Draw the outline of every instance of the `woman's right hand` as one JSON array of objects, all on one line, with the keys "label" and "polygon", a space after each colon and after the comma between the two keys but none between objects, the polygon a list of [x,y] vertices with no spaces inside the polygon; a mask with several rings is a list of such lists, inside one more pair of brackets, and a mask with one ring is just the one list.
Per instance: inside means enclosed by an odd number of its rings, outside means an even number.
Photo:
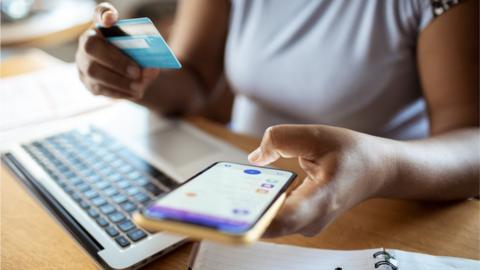
[{"label": "woman's right hand", "polygon": [[[107,42],[106,40],[97,29],[89,29],[80,37],[78,49],[76,53],[76,61],[81,81],[95,95],[102,95],[114,98],[123,98],[136,101],[142,98],[146,90],[158,75],[159,69],[143,69],[131,59],[114,46]],[[115,24],[118,19],[118,12],[110,3],[102,3],[96,6],[94,17],[94,21],[105,27],[110,27]]]}]

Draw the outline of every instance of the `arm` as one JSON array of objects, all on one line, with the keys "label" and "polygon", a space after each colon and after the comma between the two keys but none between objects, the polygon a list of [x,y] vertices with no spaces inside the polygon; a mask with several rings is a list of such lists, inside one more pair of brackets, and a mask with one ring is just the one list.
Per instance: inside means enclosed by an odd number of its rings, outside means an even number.
[{"label": "arm", "polygon": [[478,80],[478,1],[468,1],[454,8],[438,18],[421,33],[418,44],[418,65],[431,122],[431,137],[423,140],[401,142],[377,137],[345,129],[320,125],[289,125],[275,126],[267,129],[259,148],[249,155],[249,161],[259,165],[266,165],[280,158],[297,158],[307,177],[288,197],[268,231],[266,236],[276,236],[294,233],[301,233],[308,236],[315,235],[339,215],[364,200],[375,197],[440,200],[462,199],[480,195],[480,134],[478,126],[479,87]]},{"label": "arm", "polygon": [[202,0],[200,1],[179,1],[176,17],[170,40],[170,45],[184,67],[180,70],[170,71],[162,71],[152,85],[146,90],[145,95],[139,102],[147,107],[165,112],[196,113],[204,107],[214,93],[212,93],[223,71],[223,61],[224,49],[228,27],[228,20],[230,7],[228,1],[222,0]]},{"label": "arm", "polygon": [[[178,70],[141,69],[136,63],[104,39],[98,31],[92,29],[83,34],[79,41],[79,47],[76,54],[76,60],[81,80],[93,94],[109,96],[115,98],[125,98],[147,106],[152,109],[165,113],[197,113],[210,99],[215,84],[219,79],[223,71],[223,52],[228,26],[229,4],[227,0],[199,0],[197,1],[180,1],[173,31],[171,45],[173,50],[179,58],[184,67]],[[107,3],[101,3],[96,7],[94,19],[106,27],[113,25],[118,20],[118,13],[113,6]]]},{"label": "arm", "polygon": [[[480,135],[478,127],[479,123],[479,86],[478,1],[466,1],[434,20],[421,34],[419,38],[417,51],[419,72],[429,113],[431,138],[424,140],[406,143],[397,150],[398,162],[398,171],[395,186],[388,188],[384,195],[395,197],[431,199],[453,199],[479,195]],[[393,188],[398,190],[392,193]]]}]

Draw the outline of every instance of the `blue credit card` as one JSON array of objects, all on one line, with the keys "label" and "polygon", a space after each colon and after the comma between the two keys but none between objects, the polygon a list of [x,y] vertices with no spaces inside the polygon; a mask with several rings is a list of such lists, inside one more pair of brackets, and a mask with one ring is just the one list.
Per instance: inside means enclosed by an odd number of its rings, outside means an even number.
[{"label": "blue credit card", "polygon": [[149,18],[136,18],[132,19],[119,20],[116,24],[108,28],[97,26],[100,31],[107,40],[137,62],[141,67],[148,68],[164,68],[177,69],[181,68],[181,64],[175,56],[163,38],[157,30]]}]

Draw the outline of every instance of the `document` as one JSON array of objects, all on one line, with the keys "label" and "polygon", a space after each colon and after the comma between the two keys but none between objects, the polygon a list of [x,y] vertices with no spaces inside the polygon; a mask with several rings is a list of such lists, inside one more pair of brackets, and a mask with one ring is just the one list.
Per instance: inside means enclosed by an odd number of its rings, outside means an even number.
[{"label": "document", "polygon": [[105,97],[97,96],[92,95],[84,86],[79,79],[75,64],[60,64],[43,70],[17,76],[5,78],[0,80],[0,132],[23,126],[75,115],[90,111],[113,103],[113,100]]}]

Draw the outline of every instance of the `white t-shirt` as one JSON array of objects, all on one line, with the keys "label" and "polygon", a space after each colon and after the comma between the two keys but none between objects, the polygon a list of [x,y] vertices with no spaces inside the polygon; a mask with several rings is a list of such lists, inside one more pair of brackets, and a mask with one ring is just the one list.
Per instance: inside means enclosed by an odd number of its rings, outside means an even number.
[{"label": "white t-shirt", "polygon": [[343,127],[379,136],[400,139],[422,138],[428,135],[428,121],[416,64],[416,50],[418,35],[434,17],[431,0],[296,0],[292,1],[270,0],[232,0],[229,34],[227,39],[225,63],[227,79],[236,94],[232,118],[232,128],[238,132],[260,136],[268,126],[279,124],[323,124]]}]

